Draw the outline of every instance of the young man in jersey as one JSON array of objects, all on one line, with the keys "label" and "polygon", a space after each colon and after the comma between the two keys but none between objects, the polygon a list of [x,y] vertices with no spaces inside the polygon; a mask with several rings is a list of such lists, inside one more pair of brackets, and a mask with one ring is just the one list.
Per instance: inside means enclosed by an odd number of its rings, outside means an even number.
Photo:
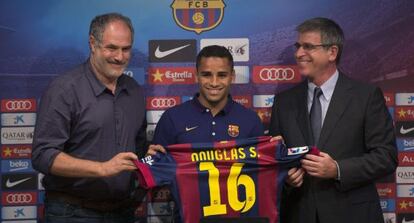
[{"label": "young man in jersey", "polygon": [[270,135],[282,135],[287,146],[291,147],[303,145],[315,145],[322,151],[319,156],[311,155],[306,155],[302,162],[301,168],[292,168],[288,174],[287,182],[290,186],[282,200],[281,207],[282,217],[281,222],[292,223],[350,223],[373,223],[384,222],[378,195],[375,185],[375,180],[394,171],[398,163],[393,124],[392,120],[385,105],[383,94],[379,88],[371,85],[355,81],[346,76],[337,68],[343,48],[344,37],[342,29],[334,21],[324,18],[315,18],[306,21],[297,27],[298,39],[295,45],[296,49],[295,56],[301,74],[307,79],[301,84],[277,95],[273,107],[270,128]]},{"label": "young man in jersey", "polygon": [[[194,95],[193,99],[182,104],[169,109],[163,113],[156,127],[153,140],[153,144],[158,144],[165,146],[175,144],[205,142],[240,139],[264,135],[263,126],[257,114],[234,101],[230,95],[230,87],[235,75],[234,68],[233,58],[231,54],[225,47],[214,45],[203,48],[199,53],[196,60],[197,78],[199,86],[199,92]],[[153,147],[154,149],[149,148],[148,155],[154,155],[156,151],[165,152],[161,147]]]},{"label": "young man in jersey", "polygon": [[[256,113],[246,108],[234,101],[230,95],[230,91],[231,83],[235,75],[233,67],[233,57],[225,47],[214,45],[203,48],[199,53],[196,60],[197,75],[197,79],[199,86],[199,91],[191,100],[167,110],[160,119],[156,127],[153,142],[164,146],[168,145],[184,143],[207,142],[238,139],[259,136],[264,134],[262,123]],[[152,149],[149,153],[153,153]]]}]

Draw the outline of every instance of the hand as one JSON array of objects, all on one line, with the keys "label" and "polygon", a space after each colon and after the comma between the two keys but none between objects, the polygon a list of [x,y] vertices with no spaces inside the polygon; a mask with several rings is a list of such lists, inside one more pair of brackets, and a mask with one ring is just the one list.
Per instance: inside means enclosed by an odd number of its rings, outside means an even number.
[{"label": "hand", "polygon": [[137,155],[131,152],[124,152],[118,154],[111,159],[105,162],[101,163],[100,168],[101,176],[104,177],[108,177],[116,175],[124,171],[132,171],[137,169],[133,161],[138,159]]},{"label": "hand", "polygon": [[278,140],[281,140],[283,144],[284,142],[283,137],[280,135],[276,136],[274,136],[270,139],[270,143],[271,142]]},{"label": "hand", "polygon": [[292,168],[288,171],[288,175],[286,179],[286,183],[293,187],[300,187],[303,183],[303,179],[305,172],[302,168],[298,168],[294,167],[296,168]]},{"label": "hand", "polygon": [[146,154],[146,156],[153,155],[154,155],[158,152],[164,153],[165,155],[166,151],[165,148],[161,145],[150,145]]},{"label": "hand", "polygon": [[309,154],[305,155],[304,159],[301,160],[302,166],[306,171],[309,175],[316,177],[328,179],[336,179],[337,177],[337,166],[335,160],[332,159],[329,155],[329,154],[322,152],[320,152],[319,156]]}]

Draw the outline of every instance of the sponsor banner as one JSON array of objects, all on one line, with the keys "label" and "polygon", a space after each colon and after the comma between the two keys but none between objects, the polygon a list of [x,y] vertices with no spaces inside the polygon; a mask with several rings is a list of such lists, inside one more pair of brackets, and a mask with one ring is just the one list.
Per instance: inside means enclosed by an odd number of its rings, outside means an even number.
[{"label": "sponsor banner", "polygon": [[158,97],[147,97],[146,102],[146,108],[152,110],[164,110],[175,106],[181,103],[181,98],[178,96],[162,96]]},{"label": "sponsor banner", "polygon": [[263,123],[270,123],[271,113],[271,108],[263,108],[259,109],[254,109]]},{"label": "sponsor banner", "polygon": [[232,83],[237,84],[245,84],[249,83],[250,74],[248,66],[234,66],[235,73],[235,77]]},{"label": "sponsor banner", "polygon": [[149,84],[156,85],[160,85],[181,84],[194,84],[196,81],[196,71],[195,67],[151,67],[148,71],[148,80]]},{"label": "sponsor banner", "polygon": [[1,156],[3,159],[18,158],[31,158],[32,149],[32,145],[2,145],[1,148]]},{"label": "sponsor banner", "polygon": [[397,136],[404,137],[414,137],[414,121],[402,121],[398,122],[395,122],[395,127],[397,134]]},{"label": "sponsor banner", "polygon": [[144,219],[143,222],[156,223],[173,222],[174,222],[171,218],[173,217],[169,216],[150,216],[146,218],[145,217],[145,221]]},{"label": "sponsor banner", "polygon": [[252,106],[252,97],[248,95],[239,95],[235,96],[232,96],[233,100],[247,108],[251,108]]},{"label": "sponsor banner", "polygon": [[395,98],[395,105],[400,106],[414,106],[414,93],[396,93]]},{"label": "sponsor banner", "polygon": [[[414,223],[414,213],[406,213],[402,214],[398,214],[397,217],[397,223]],[[387,223],[386,221],[385,223]]]},{"label": "sponsor banner", "polygon": [[394,212],[396,207],[395,204],[395,200],[393,199],[380,199],[380,203],[382,211],[385,212]]},{"label": "sponsor banner", "polygon": [[2,221],[2,223],[38,223],[38,221],[36,220],[20,220],[16,221]]},{"label": "sponsor banner", "polygon": [[397,147],[399,151],[405,151],[409,152],[414,151],[414,138],[397,138]]},{"label": "sponsor banner", "polygon": [[38,190],[45,190],[42,183],[44,176],[44,174],[40,173],[38,173]]},{"label": "sponsor banner", "polygon": [[253,106],[256,108],[271,108],[273,105],[274,99],[274,95],[253,95]]},{"label": "sponsor banner", "polygon": [[5,113],[1,114],[1,125],[4,126],[31,126],[35,125],[36,119],[36,113]]},{"label": "sponsor banner", "polygon": [[147,123],[150,124],[154,124],[158,123],[158,122],[162,115],[165,111],[165,110],[156,110],[152,111],[147,111],[146,115],[147,119]]},{"label": "sponsor banner", "polygon": [[398,165],[401,166],[414,166],[414,153],[410,152],[399,152],[398,154],[398,158],[399,162]]},{"label": "sponsor banner", "polygon": [[397,197],[414,197],[414,185],[408,185],[404,184],[406,185],[399,184],[398,186],[397,184]]},{"label": "sponsor banner", "polygon": [[32,219],[37,218],[37,207],[35,206],[5,206],[7,207],[2,207],[2,219],[6,220],[23,219]]},{"label": "sponsor banner", "polygon": [[38,204],[44,204],[45,196],[45,191],[39,191],[38,196]]},{"label": "sponsor banner", "polygon": [[413,213],[414,211],[414,198],[397,198],[396,202],[396,212],[401,213]]},{"label": "sponsor banner", "polygon": [[253,82],[255,83],[262,84],[260,83],[269,84],[293,83],[297,83],[301,82],[302,78],[299,71],[297,66],[295,65],[272,65],[270,66],[254,66],[253,69]]},{"label": "sponsor banner", "polygon": [[128,67],[124,72],[124,74],[129,76],[136,80],[140,85],[144,85],[146,82],[145,83],[145,78],[146,74],[145,73],[145,69],[141,67]]},{"label": "sponsor banner", "polygon": [[180,40],[149,40],[149,62],[195,62],[197,52],[196,39],[182,39]]},{"label": "sponsor banner", "polygon": [[33,139],[34,127],[3,127],[5,128],[1,128],[1,143],[4,144],[31,144]]},{"label": "sponsor banner", "polygon": [[376,184],[378,195],[383,198],[395,198],[396,196],[396,187],[395,183],[378,183]]},{"label": "sponsor banner", "polygon": [[36,112],[36,100],[34,99],[2,99],[1,102],[1,112]]},{"label": "sponsor banner", "polygon": [[414,183],[414,166],[412,167],[397,167],[396,174],[396,182],[399,183],[406,183],[411,184],[409,183]]},{"label": "sponsor banner", "polygon": [[146,131],[147,135],[147,139],[148,141],[152,141],[152,140],[154,136],[156,125],[157,124],[148,124],[147,127]]},{"label": "sponsor banner", "polygon": [[2,174],[2,179],[1,177],[2,183],[2,190],[36,190],[38,189],[37,185],[38,183],[37,174],[32,173],[34,174]]},{"label": "sponsor banner", "polygon": [[394,213],[383,213],[384,221],[384,223],[396,223],[396,214]]},{"label": "sponsor banner", "polygon": [[148,215],[154,215],[171,216],[174,206],[174,202],[170,201],[171,202],[156,202],[148,203]]},{"label": "sponsor banner", "polygon": [[37,192],[3,192],[2,195],[2,204],[5,205],[33,205],[37,204]]},{"label": "sponsor banner", "polygon": [[395,97],[394,93],[386,92],[384,92],[384,97],[386,104],[386,106],[394,106],[395,104]]},{"label": "sponsor banner", "polygon": [[12,173],[17,172],[17,173],[22,172],[34,172],[30,159],[15,159],[11,160],[2,160],[1,163],[1,172],[5,173],[8,172]]},{"label": "sponsor banner", "polygon": [[232,55],[235,62],[245,62],[249,61],[249,39],[247,38],[230,38],[226,39],[201,39],[200,42],[200,50],[205,47],[207,46],[214,45],[218,45],[226,47],[230,52]]},{"label": "sponsor banner", "polygon": [[394,116],[396,121],[414,121],[414,106],[407,106],[405,107],[396,107],[395,110]]}]

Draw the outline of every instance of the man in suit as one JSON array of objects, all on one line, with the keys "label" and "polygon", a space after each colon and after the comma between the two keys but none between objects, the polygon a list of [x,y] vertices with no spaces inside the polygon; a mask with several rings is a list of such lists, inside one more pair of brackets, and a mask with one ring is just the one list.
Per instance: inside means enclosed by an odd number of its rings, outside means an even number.
[{"label": "man in suit", "polygon": [[287,223],[343,223],[375,223],[384,222],[374,180],[393,172],[397,165],[397,153],[392,121],[386,107],[382,92],[379,88],[350,79],[337,69],[343,47],[344,36],[340,26],[333,21],[325,18],[314,18],[304,22],[297,27],[298,39],[295,45],[296,49],[295,56],[301,74],[307,78],[304,82],[286,91],[276,95],[273,107],[270,128],[270,135],[281,135],[288,147],[310,145],[315,145],[322,151],[319,156],[307,154],[301,163],[301,167],[293,168],[289,170],[281,206],[281,223]]}]

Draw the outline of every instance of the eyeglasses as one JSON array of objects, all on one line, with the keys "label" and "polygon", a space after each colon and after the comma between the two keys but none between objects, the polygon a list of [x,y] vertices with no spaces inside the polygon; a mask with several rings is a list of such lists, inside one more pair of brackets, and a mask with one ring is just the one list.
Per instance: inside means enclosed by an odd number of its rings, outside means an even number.
[{"label": "eyeglasses", "polygon": [[297,42],[294,45],[294,46],[296,49],[297,50],[302,47],[304,51],[310,51],[316,49],[318,47],[325,47],[332,46],[332,44],[320,44],[316,45],[308,43],[305,43],[301,44]]}]

